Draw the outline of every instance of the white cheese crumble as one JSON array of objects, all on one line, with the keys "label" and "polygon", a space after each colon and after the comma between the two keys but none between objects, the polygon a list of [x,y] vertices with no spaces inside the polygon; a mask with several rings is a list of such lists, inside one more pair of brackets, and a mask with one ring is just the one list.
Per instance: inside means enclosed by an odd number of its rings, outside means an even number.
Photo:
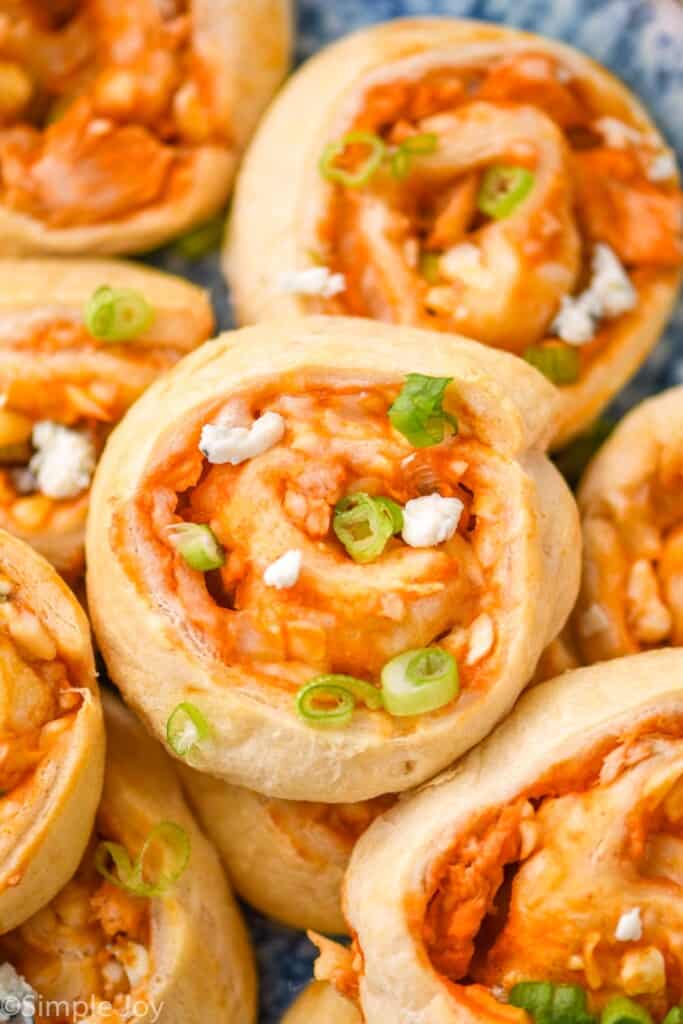
[{"label": "white cheese crumble", "polygon": [[654,182],[667,181],[676,177],[677,171],[677,164],[674,155],[669,151],[665,150],[656,155],[648,165],[647,174],[648,179]]},{"label": "white cheese crumble", "polygon": [[402,536],[405,543],[414,548],[431,547],[442,543],[451,538],[456,531],[464,506],[458,498],[445,498],[437,494],[432,494],[407,501],[403,509],[404,521]]},{"label": "white cheese crumble", "polygon": [[637,907],[623,913],[619,919],[615,932],[615,937],[619,942],[639,941],[642,937],[642,925],[640,908]]},{"label": "white cheese crumble", "polygon": [[637,304],[637,293],[621,263],[611,247],[603,243],[597,243],[594,247],[592,257],[592,276],[589,287],[577,296],[564,296],[558,313],[550,328],[567,344],[584,345],[594,337],[597,319],[616,317],[632,309]]},{"label": "white cheese crumble", "polygon": [[14,1019],[19,1024],[19,1020],[32,1021],[35,1013],[36,994],[34,990],[16,970],[10,963],[6,962],[0,966],[0,1021],[4,1022]]},{"label": "white cheese crumble", "polygon": [[89,437],[79,431],[67,428],[53,421],[45,420],[35,424],[32,434],[32,443],[37,450],[30,461],[29,468],[35,479],[38,490],[43,494],[54,499],[68,499],[76,497],[89,487],[96,464],[94,445]]},{"label": "white cheese crumble", "polygon": [[264,572],[263,578],[266,585],[278,589],[287,589],[294,586],[298,581],[300,575],[302,562],[302,554],[300,550],[290,549],[279,558],[268,566]]},{"label": "white cheese crumble", "polygon": [[330,298],[344,291],[346,287],[345,275],[338,273],[334,273],[326,266],[318,266],[296,271],[283,271],[278,277],[278,288],[282,293],[297,294]]},{"label": "white cheese crumble", "polygon": [[199,449],[211,464],[226,464],[237,465],[265,452],[277,444],[285,434],[285,421],[278,412],[266,412],[252,423],[250,427],[245,427],[226,424],[205,424],[202,429]]},{"label": "white cheese crumble", "polygon": [[605,116],[595,120],[594,126],[602,136],[608,147],[615,148],[627,148],[629,144],[639,145],[643,140],[643,133],[615,117]]}]

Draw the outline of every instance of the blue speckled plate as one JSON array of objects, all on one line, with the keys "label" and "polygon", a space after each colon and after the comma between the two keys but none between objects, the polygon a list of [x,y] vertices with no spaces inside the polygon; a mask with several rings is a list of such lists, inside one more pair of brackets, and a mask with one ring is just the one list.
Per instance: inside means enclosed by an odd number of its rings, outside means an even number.
[{"label": "blue speckled plate", "polygon": [[[494,21],[557,37],[584,50],[620,76],[642,97],[683,163],[683,5],[677,0],[299,0],[298,57],[303,60],[323,46],[346,33],[367,24],[401,16],[446,15]],[[310,976],[314,950],[303,935],[272,925],[256,914],[248,914],[258,958],[261,977],[261,1012],[258,1024],[275,1024]],[[671,326],[643,370],[615,402],[619,414],[653,391],[683,381],[683,305],[681,301]],[[229,300],[214,256],[190,265],[169,254],[154,261],[211,287],[221,327],[231,327]]]}]

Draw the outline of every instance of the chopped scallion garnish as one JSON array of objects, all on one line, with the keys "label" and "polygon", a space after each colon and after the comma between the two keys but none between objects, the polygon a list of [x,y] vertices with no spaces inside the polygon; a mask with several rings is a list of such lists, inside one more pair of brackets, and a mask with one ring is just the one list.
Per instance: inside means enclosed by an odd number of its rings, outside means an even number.
[{"label": "chopped scallion garnish", "polygon": [[87,302],[84,311],[85,325],[90,334],[97,339],[114,343],[129,341],[142,335],[152,324],[154,317],[154,311],[142,294],[134,289],[124,288],[114,288],[104,284],[94,292]]},{"label": "chopped scallion garnish", "polygon": [[198,571],[205,572],[222,567],[225,561],[225,552],[209,525],[184,522],[175,523],[168,527],[167,534],[172,544],[190,567]]},{"label": "chopped scallion garnish", "polygon": [[373,497],[363,492],[359,492],[348,495],[336,504],[333,520],[333,528],[336,535],[354,561],[361,563],[367,563],[379,557],[393,535],[400,532],[403,526],[403,515],[401,507],[394,501],[384,496]]},{"label": "chopped scallion garnish", "polygon": [[407,137],[396,149],[391,157],[391,167],[394,177],[400,180],[404,178],[409,174],[412,167],[413,157],[420,155],[428,155],[434,152],[438,146],[438,136],[434,133],[422,133]]},{"label": "chopped scallion garnish", "polygon": [[174,753],[181,757],[186,757],[204,740],[209,736],[210,730],[208,722],[202,712],[193,704],[189,702],[182,702],[173,711],[167,720],[167,741]]},{"label": "chopped scallion garnish", "polygon": [[338,728],[347,726],[351,721],[356,705],[359,701],[374,711],[382,706],[382,694],[377,688],[362,680],[343,674],[324,674],[315,677],[298,691],[295,700],[297,713],[309,725],[321,728]]},{"label": "chopped scallion garnish", "polygon": [[604,1008],[601,1015],[600,1024],[653,1024],[652,1017],[648,1011],[632,1000],[624,996],[617,996],[610,1000]]},{"label": "chopped scallion garnish", "polygon": [[457,420],[442,408],[446,389],[454,378],[442,378],[426,376],[418,373],[412,373],[407,376],[401,391],[389,410],[389,418],[394,428],[404,435],[412,445],[418,448],[426,447],[440,443],[444,438],[447,425],[456,433],[458,428]]},{"label": "chopped scallion garnish", "polygon": [[683,1024],[683,1006],[677,1006],[672,1008],[671,1008],[663,1020],[662,1024]]},{"label": "chopped scallion garnish", "polygon": [[[369,132],[359,131],[351,131],[337,141],[331,142],[326,146],[320,161],[320,171],[323,177],[330,181],[352,188],[360,188],[369,182],[379,168],[386,154],[386,145],[379,136]],[[337,165],[338,158],[351,146],[363,146],[368,152],[364,160],[353,172]]]},{"label": "chopped scallion garnish", "polygon": [[523,358],[532,365],[557,386],[567,386],[575,383],[579,378],[581,366],[580,354],[577,348],[560,342],[545,342],[541,344],[528,347],[523,354]]},{"label": "chopped scallion garnish", "polygon": [[586,992],[580,986],[572,984],[555,984],[545,981],[529,981],[516,984],[510,991],[509,996],[510,1005],[523,1009],[531,1016],[535,1024],[594,1024],[596,1018],[588,1012]]},{"label": "chopped scallion garnish", "polygon": [[439,709],[454,700],[459,692],[459,676],[456,659],[448,652],[436,646],[406,652],[394,658],[385,665],[381,674],[382,691],[386,710],[394,716],[406,716],[422,714]]},{"label": "chopped scallion garnish", "polygon": [[532,190],[535,182],[535,174],[523,167],[500,164],[489,167],[485,173],[478,193],[477,202],[478,209],[485,215],[495,219],[503,219],[512,214]]},{"label": "chopped scallion garnish", "polygon": [[[179,879],[185,870],[189,861],[191,848],[190,839],[184,828],[172,821],[163,821],[154,827],[147,837],[136,860],[132,861],[126,849],[119,843],[101,840],[95,852],[95,867],[100,874],[113,884],[138,896],[147,897],[163,896]],[[109,867],[111,862],[114,871]]]}]

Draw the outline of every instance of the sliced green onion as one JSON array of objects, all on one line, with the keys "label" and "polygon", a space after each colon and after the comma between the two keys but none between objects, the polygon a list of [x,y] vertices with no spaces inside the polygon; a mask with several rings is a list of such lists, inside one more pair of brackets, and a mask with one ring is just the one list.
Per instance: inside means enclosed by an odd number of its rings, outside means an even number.
[{"label": "sliced green onion", "polygon": [[356,704],[360,701],[373,711],[382,707],[382,692],[365,681],[344,674],[324,674],[315,677],[298,691],[295,700],[297,713],[307,724],[320,728],[338,728],[347,726],[351,721]]},{"label": "sliced green onion", "polygon": [[679,1006],[670,1009],[669,1011],[663,1020],[662,1024],[683,1024],[683,1007]]},{"label": "sliced green onion", "polygon": [[407,138],[400,144],[392,155],[391,168],[394,177],[400,180],[406,177],[411,169],[414,156],[432,154],[438,147],[438,136],[434,133],[422,133]]},{"label": "sliced green onion", "polygon": [[154,318],[154,311],[145,298],[140,292],[127,288],[113,288],[104,284],[94,292],[85,305],[84,314],[85,325],[90,334],[97,339],[112,342],[128,341],[140,336],[151,326]]},{"label": "sliced green onion", "polygon": [[580,434],[569,444],[553,455],[553,460],[558,468],[572,488],[576,487],[588,464],[614,429],[614,422],[606,418],[600,417],[587,430]]},{"label": "sliced green onion", "polygon": [[415,447],[422,448],[440,443],[444,437],[446,425],[450,425],[454,433],[458,430],[457,420],[443,409],[443,402],[445,391],[453,378],[441,378],[427,376],[417,373],[408,374],[401,391],[389,410],[389,418],[394,428],[404,435]]},{"label": "sliced green onion", "polygon": [[502,219],[512,214],[532,190],[535,180],[535,174],[523,167],[502,164],[489,167],[485,173],[477,197],[477,205],[480,212],[494,219]]},{"label": "sliced green onion", "polygon": [[[189,835],[180,825],[170,821],[163,821],[154,827],[147,837],[137,858],[133,863],[126,849],[119,843],[104,841],[100,842],[95,852],[95,867],[100,874],[113,884],[138,896],[155,897],[164,895],[179,879],[189,863],[191,847]],[[111,860],[115,873],[108,867]]]},{"label": "sliced green onion", "polygon": [[394,658],[385,665],[381,674],[382,691],[386,710],[394,716],[407,716],[427,713],[441,708],[456,698],[459,692],[459,677],[456,659],[448,652],[436,646],[406,652]]},{"label": "sliced green onion", "polygon": [[441,278],[440,267],[441,257],[441,253],[435,252],[424,252],[420,254],[419,263],[419,274],[431,285],[437,285]]},{"label": "sliced green onion", "polygon": [[537,1024],[591,1024],[596,1019],[588,1012],[586,992],[580,986],[572,984],[561,984],[555,985],[549,982],[528,981],[519,983],[512,988],[508,998],[511,1005],[526,1010]]},{"label": "sliced green onion", "polygon": [[438,146],[438,134],[430,132],[426,132],[407,137],[401,144],[399,148],[412,155],[429,155],[436,151]]},{"label": "sliced green onion", "polygon": [[652,1018],[648,1011],[632,1000],[624,996],[616,996],[603,1009],[600,1020],[601,1024],[652,1024]]},{"label": "sliced green onion", "polygon": [[529,347],[523,352],[523,358],[543,374],[557,386],[571,385],[577,381],[580,375],[581,361],[578,349],[560,342],[547,342]]},{"label": "sliced green onion", "polygon": [[550,1024],[551,1018],[554,987],[550,982],[522,982],[515,985],[509,992],[508,999],[510,1005],[525,1010],[532,1017],[536,1024]]},{"label": "sliced green onion", "polygon": [[185,757],[189,754],[204,740],[209,737],[210,731],[209,724],[202,712],[193,704],[189,702],[182,702],[176,707],[168,718],[166,731],[168,744],[178,756]]},{"label": "sliced green onion", "polygon": [[[331,142],[325,147],[319,165],[320,172],[325,179],[352,188],[360,188],[367,184],[378,170],[386,154],[386,146],[384,142],[379,136],[369,132],[359,131],[352,131],[345,135],[339,140]],[[349,171],[337,166],[336,160],[345,152],[347,148],[356,145],[362,145],[369,150],[367,157],[361,165],[354,171]]]},{"label": "sliced green onion", "polygon": [[223,548],[213,532],[208,525],[184,522],[172,524],[167,530],[167,534],[172,544],[191,568],[203,572],[219,568],[225,563],[225,553]]},{"label": "sliced green onion", "polygon": [[386,497],[373,497],[363,492],[357,492],[343,498],[336,504],[333,520],[333,528],[336,535],[354,561],[361,563],[365,563],[375,560],[384,550],[389,539],[403,528],[403,514],[401,508],[397,503]]},{"label": "sliced green onion", "polygon": [[173,247],[179,255],[191,260],[196,260],[219,248],[222,240],[225,226],[225,218],[222,214],[205,222],[176,240]]}]

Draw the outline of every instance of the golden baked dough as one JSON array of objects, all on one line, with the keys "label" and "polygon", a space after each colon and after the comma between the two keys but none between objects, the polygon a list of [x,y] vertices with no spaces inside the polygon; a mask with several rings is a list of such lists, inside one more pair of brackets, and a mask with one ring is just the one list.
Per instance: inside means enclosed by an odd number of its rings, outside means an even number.
[{"label": "golden baked dough", "polygon": [[[675,160],[638,100],[601,66],[566,45],[506,27],[449,19],[406,19],[367,28],[329,47],[295,74],[264,118],[240,173],[225,264],[241,322],[318,312],[354,315],[460,333],[545,363],[562,387],[556,445],[585,427],[635,370],[658,338],[675,299],[681,266],[680,197]],[[297,145],[292,145],[292,124],[297,124]]]},{"label": "golden baked dough", "polygon": [[[207,737],[193,745],[192,767],[274,797],[348,803],[406,789],[429,777],[478,740],[506,713],[532,674],[539,652],[560,630],[575,599],[580,543],[574,499],[542,450],[553,427],[556,391],[523,361],[461,339],[341,317],[269,323],[222,336],[187,358],[146,393],[112,434],[95,479],[88,529],[88,601],[100,648],[124,697],[163,742],[176,708],[187,702],[200,711]],[[376,684],[388,664],[383,691],[402,687],[398,656],[408,657],[410,673],[417,654],[428,676],[429,708],[418,692],[390,715]],[[310,724],[337,709],[309,705],[301,690],[328,673],[344,674],[341,726],[325,716],[324,729]],[[338,541],[341,512],[358,503],[371,539],[365,563],[351,556],[356,540]],[[415,445],[390,422],[401,411],[425,424]],[[420,404],[413,407],[408,392],[417,385]],[[283,575],[282,556],[297,563]]]},{"label": "golden baked dough", "polygon": [[316,976],[329,977],[342,992],[359,998],[366,1024],[397,1020],[433,1024],[495,1021],[522,1024],[529,1019],[520,1007],[529,1005],[516,985],[525,981],[582,987],[592,1014],[618,996],[632,998],[658,1021],[683,999],[680,934],[683,927],[683,651],[661,649],[577,670],[529,690],[500,728],[452,769],[378,819],[357,843],[346,878],[344,908],[357,947],[351,952],[322,939]]},{"label": "golden baked dough", "polygon": [[584,541],[582,589],[570,624],[575,647],[586,664],[661,646],[683,646],[683,388],[678,387],[643,402],[623,420],[592,461],[584,477],[578,495]]},{"label": "golden baked dough", "polygon": [[232,882],[240,897],[266,915],[300,930],[311,929],[337,935],[347,932],[341,906],[342,882],[355,841],[376,817],[393,804],[395,798],[388,796],[353,804],[332,804],[274,799],[182,766],[181,776],[186,793],[205,832],[217,848]]},{"label": "golden baked dough", "polygon": [[349,1001],[338,995],[330,985],[318,982],[313,982],[304,991],[285,1015],[282,1024],[363,1024],[358,1010]]},{"label": "golden baked dough", "polygon": [[49,564],[25,544],[0,530],[0,934],[18,925],[50,900],[73,874],[87,844],[101,792],[104,755],[104,732],[88,623],[77,600]]},{"label": "golden baked dough", "polygon": [[[119,261],[5,260],[0,277],[0,390],[3,402],[0,412],[0,526],[28,541],[64,573],[74,576],[83,570],[85,524],[90,477],[112,425],[155,378],[213,332],[213,316],[207,294],[190,283],[154,270]],[[132,290],[143,298],[153,318],[139,335],[117,343],[93,336],[87,326],[86,305],[101,286]],[[41,449],[40,470],[34,458]]]},{"label": "golden baked dough", "polygon": [[0,10],[4,22],[0,58],[0,255],[49,254],[112,254],[147,251],[215,214],[228,198],[237,161],[259,117],[287,70],[291,40],[291,0],[116,0],[72,0],[53,6],[26,0],[3,0]]},{"label": "golden baked dough", "polygon": [[[48,1007],[67,1004],[70,1012],[60,1011],[59,1020],[67,1024],[84,1019],[90,1024],[120,1024],[131,1019],[149,1024],[200,1024],[206,1020],[253,1024],[256,1011],[256,982],[252,955],[246,932],[215,853],[197,827],[183,800],[170,763],[130,713],[113,696],[104,696],[108,741],[104,791],[93,836],[78,870],[56,897],[23,925],[0,939],[0,956],[31,984],[39,998],[36,1024],[46,1024],[55,1017]],[[122,873],[102,848],[102,843],[115,844],[132,863],[156,828],[144,859],[144,874],[121,886]]]}]

